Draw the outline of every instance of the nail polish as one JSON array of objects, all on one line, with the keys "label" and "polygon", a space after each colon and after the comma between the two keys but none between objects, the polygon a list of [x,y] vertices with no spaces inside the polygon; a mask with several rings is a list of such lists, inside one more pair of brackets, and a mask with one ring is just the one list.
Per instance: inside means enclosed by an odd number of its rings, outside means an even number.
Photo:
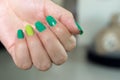
[{"label": "nail polish", "polygon": [[83,30],[80,25],[76,22],[75,22],[80,32],[80,36],[81,35],[84,33]]},{"label": "nail polish", "polygon": [[36,29],[40,32],[44,32],[42,31],[46,30],[46,28],[43,23],[42,23],[39,21],[38,20],[35,24]]},{"label": "nail polish", "polygon": [[24,38],[24,34],[22,30],[20,28],[17,32],[17,35],[18,39],[23,39]]},{"label": "nail polish", "polygon": [[51,16],[47,16],[46,19],[46,20],[51,27],[52,27],[56,26],[57,22],[58,21],[54,20],[56,19]]},{"label": "nail polish", "polygon": [[26,25],[25,28],[26,34],[29,36],[33,36],[34,35],[34,31],[31,25]]}]

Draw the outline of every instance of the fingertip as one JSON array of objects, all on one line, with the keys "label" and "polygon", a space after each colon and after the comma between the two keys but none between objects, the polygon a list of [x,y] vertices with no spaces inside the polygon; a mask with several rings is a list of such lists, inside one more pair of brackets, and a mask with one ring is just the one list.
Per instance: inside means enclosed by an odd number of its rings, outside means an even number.
[{"label": "fingertip", "polygon": [[73,16],[70,12],[68,16],[68,14],[62,15],[60,19],[62,24],[64,24],[71,33],[75,35],[78,34],[82,35],[83,33],[83,31],[79,24],[76,22],[75,21]]},{"label": "fingertip", "polygon": [[84,32],[81,26],[80,26],[78,22],[75,22],[77,27],[79,31],[79,33],[81,36]]}]

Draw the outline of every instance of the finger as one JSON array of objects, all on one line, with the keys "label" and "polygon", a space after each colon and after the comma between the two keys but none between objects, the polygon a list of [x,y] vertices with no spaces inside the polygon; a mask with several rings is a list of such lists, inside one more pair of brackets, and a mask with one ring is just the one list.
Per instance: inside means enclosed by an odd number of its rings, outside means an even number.
[{"label": "finger", "polygon": [[[75,48],[76,44],[76,40],[74,36],[70,33],[66,27],[58,21],[56,20],[58,19],[56,19],[51,16],[47,16],[46,19],[48,23],[48,25],[49,25],[51,30],[55,33],[57,37],[63,45],[66,50],[69,51],[70,51]],[[39,23],[39,22],[38,21],[38,23]]]},{"label": "finger", "polygon": [[26,38],[29,49],[33,63],[36,68],[42,71],[48,70],[51,66],[51,62],[48,55],[47,54],[47,53],[43,47],[39,39],[36,34],[35,34],[33,29],[30,25],[26,25],[26,32],[27,36],[26,37],[28,38]]},{"label": "finger", "polygon": [[[76,24],[76,23],[72,14],[72,13],[65,9],[59,6],[51,1],[49,1],[45,4],[48,5],[52,5],[49,7],[50,6],[45,6],[45,9],[47,9],[46,12],[46,16],[49,15],[54,15],[54,17],[58,19],[61,23],[65,25],[68,30],[73,34],[83,34],[83,31],[81,27],[77,25]],[[78,23],[77,22],[77,24],[78,24]]]},{"label": "finger", "polygon": [[50,57],[53,62],[54,63],[58,65],[62,64],[63,63],[67,60],[67,55],[65,50],[61,44],[55,36],[49,29],[44,26],[44,23],[43,25],[40,21],[39,24],[40,25],[36,25],[36,29],[40,32],[38,32],[38,36],[39,36],[42,42]]},{"label": "finger", "polygon": [[14,61],[17,66],[22,69],[28,69],[32,66],[32,62],[30,57],[27,45],[25,40],[24,35],[22,30],[18,30],[18,34],[17,32],[18,36],[18,39],[15,40],[17,40],[15,46],[15,57]]}]

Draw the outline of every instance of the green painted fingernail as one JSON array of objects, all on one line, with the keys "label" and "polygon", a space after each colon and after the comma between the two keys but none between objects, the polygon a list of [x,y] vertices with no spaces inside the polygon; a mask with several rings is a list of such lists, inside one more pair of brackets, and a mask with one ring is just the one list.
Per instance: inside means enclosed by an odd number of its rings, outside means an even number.
[{"label": "green painted fingernail", "polygon": [[28,36],[33,36],[34,35],[34,31],[31,25],[26,25],[25,28],[25,30]]},{"label": "green painted fingernail", "polygon": [[22,30],[20,28],[17,32],[17,35],[18,39],[23,39],[24,38],[24,34]]},{"label": "green painted fingernail", "polygon": [[76,22],[75,22],[80,32],[80,36],[81,35],[84,33],[83,30],[80,25]]},{"label": "green painted fingernail", "polygon": [[42,23],[39,21],[38,20],[35,24],[36,28],[39,32],[44,32],[42,31],[46,30],[46,28],[43,23]]},{"label": "green painted fingernail", "polygon": [[47,16],[46,19],[48,23],[51,27],[54,27],[57,23],[57,21],[51,16]]}]

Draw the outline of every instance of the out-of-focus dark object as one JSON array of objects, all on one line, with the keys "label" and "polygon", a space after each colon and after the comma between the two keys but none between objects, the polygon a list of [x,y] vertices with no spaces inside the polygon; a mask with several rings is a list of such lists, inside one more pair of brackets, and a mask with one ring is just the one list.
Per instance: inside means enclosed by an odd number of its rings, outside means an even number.
[{"label": "out-of-focus dark object", "polygon": [[120,18],[120,14],[115,14],[112,18],[112,19],[109,25],[100,32],[99,33],[96,37],[93,43],[93,45],[88,48],[88,59],[91,61],[102,64],[107,66],[118,67],[120,68],[120,21],[119,23]]},{"label": "out-of-focus dark object", "polygon": [[6,49],[5,48],[1,42],[0,43],[0,50],[2,49]]},{"label": "out-of-focus dark object", "polygon": [[53,1],[59,5],[70,11],[73,15],[76,21],[77,17],[77,10],[76,12],[77,8],[77,1],[79,0],[51,0]]},{"label": "out-of-focus dark object", "polygon": [[76,5],[77,1],[78,0],[64,0],[63,7],[71,12],[72,12],[73,15],[76,20],[77,16],[77,12],[76,10],[77,8],[77,3]]}]

